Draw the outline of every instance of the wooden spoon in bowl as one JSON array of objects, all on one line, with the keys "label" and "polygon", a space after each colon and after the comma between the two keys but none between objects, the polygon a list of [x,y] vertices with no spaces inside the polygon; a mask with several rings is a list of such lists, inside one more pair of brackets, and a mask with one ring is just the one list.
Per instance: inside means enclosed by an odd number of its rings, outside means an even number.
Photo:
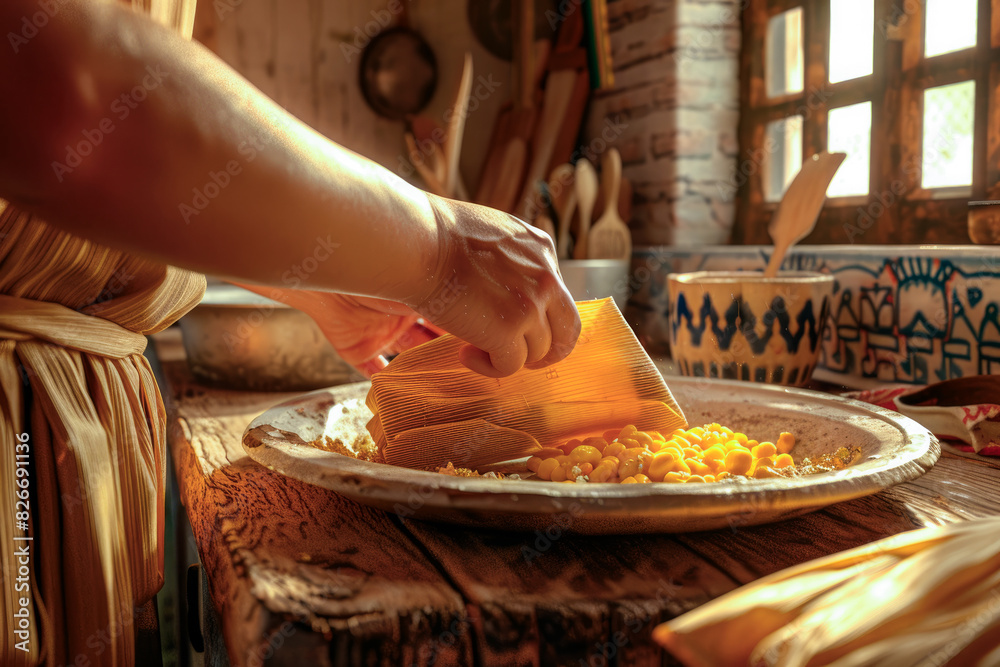
[{"label": "wooden spoon in bowl", "polygon": [[806,160],[786,191],[769,226],[769,233],[774,244],[771,256],[763,275],[770,278],[775,277],[788,250],[812,231],[825,200],[827,190],[839,167],[846,157],[846,153],[830,153],[823,151]]}]

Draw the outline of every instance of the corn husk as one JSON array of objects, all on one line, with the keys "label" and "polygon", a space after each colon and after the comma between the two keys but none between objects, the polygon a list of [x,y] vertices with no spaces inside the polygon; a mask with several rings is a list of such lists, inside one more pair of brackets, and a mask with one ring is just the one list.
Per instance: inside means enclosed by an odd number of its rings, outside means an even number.
[{"label": "corn husk", "polygon": [[525,368],[504,379],[488,378],[470,371],[459,362],[458,352],[466,343],[452,336],[445,336],[403,353],[373,378],[367,402],[374,415],[368,427],[387,463],[421,469],[452,463],[473,468],[525,456],[538,448],[632,424],[643,430],[671,431],[686,424],[682,413],[661,376],[610,299],[578,303],[583,327],[577,346],[566,359],[542,369]]},{"label": "corn husk", "polygon": [[909,532],[778,572],[741,588],[656,628],[653,637],[687,665],[741,665],[794,667],[815,665],[900,667],[952,665],[1000,665],[1000,518],[992,518]]}]

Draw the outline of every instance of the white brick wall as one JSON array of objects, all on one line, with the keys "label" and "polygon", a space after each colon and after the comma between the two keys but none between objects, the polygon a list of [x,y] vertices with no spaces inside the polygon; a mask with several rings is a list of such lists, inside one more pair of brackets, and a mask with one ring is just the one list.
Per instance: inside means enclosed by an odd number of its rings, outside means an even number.
[{"label": "white brick wall", "polygon": [[622,154],[625,175],[634,183],[635,199],[631,224],[636,244],[701,245],[727,243],[735,212],[734,202],[727,200],[720,184],[727,183],[736,165],[739,93],[738,63],[740,39],[739,0],[609,0],[609,17],[615,73],[615,88],[594,95],[584,131],[584,142],[599,134],[607,120],[617,117],[628,126],[616,143]]}]

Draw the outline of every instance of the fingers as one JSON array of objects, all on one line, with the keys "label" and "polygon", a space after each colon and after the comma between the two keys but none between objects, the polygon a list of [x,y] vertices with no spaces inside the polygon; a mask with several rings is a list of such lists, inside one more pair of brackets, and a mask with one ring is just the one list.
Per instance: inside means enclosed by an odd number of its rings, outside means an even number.
[{"label": "fingers", "polygon": [[551,344],[546,355],[542,361],[544,365],[555,363],[565,358],[573,350],[581,332],[582,325],[579,314],[575,304],[567,294],[556,304],[550,306],[546,313],[548,320],[551,337]]},{"label": "fingers", "polygon": [[489,353],[478,348],[468,345],[459,350],[459,359],[461,363],[471,370],[485,376],[497,378],[506,377],[520,370],[525,364],[528,353],[528,346],[523,336],[516,339],[506,346],[497,351]]},{"label": "fingers", "polygon": [[381,355],[377,357],[356,365],[356,367],[365,377],[369,379],[376,373],[384,369],[388,363],[385,357]]}]

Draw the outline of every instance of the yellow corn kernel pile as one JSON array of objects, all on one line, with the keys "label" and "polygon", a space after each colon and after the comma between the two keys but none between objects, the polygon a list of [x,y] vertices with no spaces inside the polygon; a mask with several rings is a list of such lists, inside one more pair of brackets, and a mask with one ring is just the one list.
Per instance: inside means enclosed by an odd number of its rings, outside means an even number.
[{"label": "yellow corn kernel pile", "polygon": [[655,482],[716,482],[731,476],[762,478],[779,476],[778,470],[794,465],[790,452],[796,443],[792,433],[782,432],[776,443],[758,442],[717,423],[701,427],[678,429],[666,436],[656,431],[641,432],[631,424],[618,431],[611,430],[598,437],[571,440],[558,447],[543,449],[527,460],[527,466],[539,479],[556,482],[646,483]]}]

